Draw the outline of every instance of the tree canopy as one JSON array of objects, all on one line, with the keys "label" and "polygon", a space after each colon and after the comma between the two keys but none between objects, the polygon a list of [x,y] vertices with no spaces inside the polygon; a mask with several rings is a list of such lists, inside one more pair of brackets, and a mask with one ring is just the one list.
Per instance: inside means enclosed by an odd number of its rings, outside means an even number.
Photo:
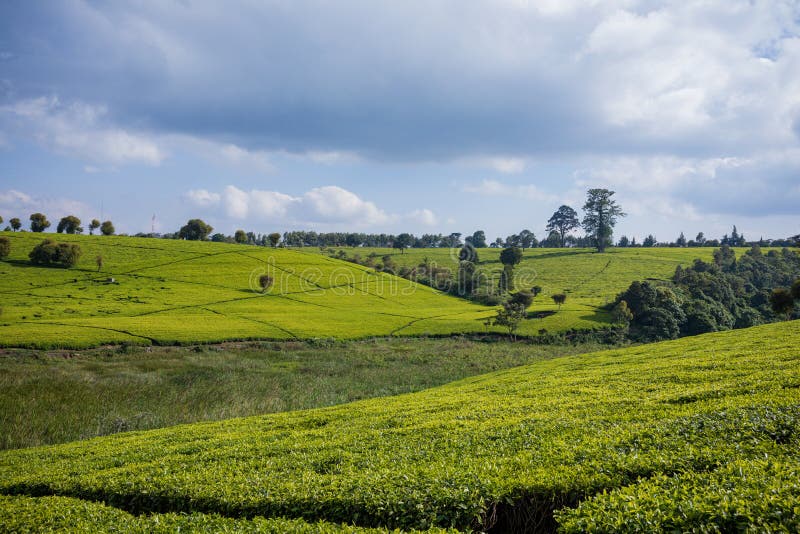
[{"label": "tree canopy", "polygon": [[614,227],[619,217],[624,217],[625,213],[612,197],[616,192],[597,188],[587,191],[587,200],[583,207],[584,213],[582,224],[585,231],[591,236],[596,247],[599,252],[604,252],[606,247],[610,245]]},{"label": "tree canopy", "polygon": [[568,205],[561,205],[558,209],[551,217],[548,221],[546,229],[549,232],[557,232],[560,238],[560,246],[564,248],[566,234],[580,226],[580,222],[576,211]]},{"label": "tree canopy", "polygon": [[179,236],[181,239],[192,240],[205,240],[209,234],[213,231],[213,228],[200,219],[191,219],[179,230]]}]

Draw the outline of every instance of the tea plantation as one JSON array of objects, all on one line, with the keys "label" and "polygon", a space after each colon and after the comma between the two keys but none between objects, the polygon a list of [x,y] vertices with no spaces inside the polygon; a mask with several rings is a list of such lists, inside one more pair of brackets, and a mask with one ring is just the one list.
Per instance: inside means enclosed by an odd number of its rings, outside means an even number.
[{"label": "tea plantation", "polygon": [[[45,348],[80,348],[111,343],[174,344],[250,339],[270,340],[324,338],[352,339],[393,335],[448,335],[460,333],[503,332],[500,328],[484,324],[495,314],[495,308],[480,305],[359,265],[328,257],[316,249],[269,249],[243,245],[107,236],[46,235],[61,242],[80,244],[83,253],[77,266],[70,269],[30,265],[27,254],[45,237],[41,234],[3,232],[11,240],[11,256],[0,264],[0,345]],[[533,336],[544,330],[550,333],[607,326],[608,314],[597,307],[609,301],[633,281],[649,277],[668,278],[677,266],[711,254],[710,249],[616,249],[600,255],[586,250],[556,250],[529,250],[517,270],[520,284],[540,284],[544,291],[531,308],[531,316],[543,316],[522,322],[517,334]],[[454,265],[448,249],[423,249],[394,254],[395,261],[415,265],[427,257],[438,263]],[[500,269],[497,249],[481,249],[481,268],[490,274]],[[272,277],[273,285],[262,295],[257,281],[263,273]],[[548,296],[561,291],[569,297],[560,311]],[[349,253],[369,254],[370,249],[351,249]],[[98,255],[103,259],[100,270],[97,266]]]},{"label": "tea plantation", "polygon": [[800,321],[699,336],[662,343],[553,359],[473,378],[422,392],[319,409],[128,433],[74,443],[0,452],[0,530],[39,531],[68,520],[82,529],[91,521],[117,521],[143,531],[155,525],[185,525],[187,530],[333,531],[343,527],[423,529],[438,527],[462,530],[600,532],[701,531],[791,532],[800,529]]}]

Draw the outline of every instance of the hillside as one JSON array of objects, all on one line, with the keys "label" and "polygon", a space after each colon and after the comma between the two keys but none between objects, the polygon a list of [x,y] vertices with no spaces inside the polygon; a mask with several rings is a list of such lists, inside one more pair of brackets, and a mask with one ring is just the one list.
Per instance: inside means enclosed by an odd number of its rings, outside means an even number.
[{"label": "hillside", "polygon": [[[423,392],[320,409],[130,433],[69,444],[0,453],[0,494],[11,495],[0,508],[37,509],[23,521],[32,529],[80,505],[80,501],[27,498],[55,495],[99,502],[133,513],[173,513],[218,514],[232,518],[288,518],[375,527],[487,529],[552,531],[557,523],[567,532],[608,532],[705,529],[710,530],[796,531],[800,527],[798,474],[800,470],[800,321],[712,334],[626,349],[559,358],[473,378]],[[9,524],[11,513],[4,513],[0,525]],[[142,515],[142,522],[159,516]]]},{"label": "hillside", "polygon": [[[164,344],[220,341],[236,339],[353,338],[399,334],[410,324],[425,322],[424,332],[439,334],[483,330],[482,322],[494,311],[373,270],[303,251],[226,244],[120,237],[3,233],[12,240],[10,260],[0,263],[0,292],[3,309],[0,319],[0,344],[8,346],[79,347],[110,343]],[[27,254],[45,236],[60,242],[79,242],[83,252],[79,265],[70,269],[29,265]],[[257,280],[264,273],[273,277],[275,285],[262,295]],[[97,271],[96,256],[103,256],[102,271]]]},{"label": "hillside", "polygon": [[[394,335],[442,335],[503,330],[485,325],[486,319],[494,315],[494,308],[477,305],[372,269],[324,256],[316,249],[270,249],[241,245],[119,237],[5,233],[12,243],[10,260],[0,263],[0,294],[3,298],[0,319],[0,346],[13,346],[78,348],[109,343],[165,344],[251,339],[357,338]],[[518,333],[523,335],[605,326],[608,315],[598,308],[636,279],[669,277],[676,266],[712,254],[708,249],[617,249],[601,255],[585,250],[535,250],[525,251],[525,259],[518,269],[519,287],[541,285],[544,291],[531,308],[533,315],[542,312],[552,315],[523,322]],[[45,237],[80,244],[84,252],[79,265],[71,269],[31,266],[26,254]],[[425,249],[393,254],[398,264],[416,265],[426,257],[442,265],[454,265],[449,250]],[[481,249],[481,268],[490,273],[500,270],[496,249]],[[265,295],[257,291],[259,275],[267,273],[275,279],[274,285]],[[548,296],[559,291],[568,293],[568,301],[559,312]],[[103,256],[102,271],[97,271],[96,256]],[[357,252],[368,255],[369,248]]]}]

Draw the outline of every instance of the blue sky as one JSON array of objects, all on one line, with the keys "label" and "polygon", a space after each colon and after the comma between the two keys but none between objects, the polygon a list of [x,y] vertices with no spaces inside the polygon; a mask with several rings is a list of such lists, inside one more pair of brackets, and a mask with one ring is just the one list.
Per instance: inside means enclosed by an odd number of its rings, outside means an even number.
[{"label": "blue sky", "polygon": [[153,214],[157,231],[174,231],[190,217],[201,217],[226,234],[240,228],[262,233],[298,229],[433,233],[485,231],[491,239],[529,228],[542,238],[547,218],[564,202],[579,210],[589,187],[609,187],[628,214],[615,233],[672,240],[681,232],[719,237],[734,224],[749,238],[800,234],[800,2],[719,1],[435,0],[424,2],[319,1],[139,2],[10,0],[0,4],[0,216],[25,218],[34,211],[44,211],[53,221],[64,215],[113,219],[119,232],[149,231]]}]

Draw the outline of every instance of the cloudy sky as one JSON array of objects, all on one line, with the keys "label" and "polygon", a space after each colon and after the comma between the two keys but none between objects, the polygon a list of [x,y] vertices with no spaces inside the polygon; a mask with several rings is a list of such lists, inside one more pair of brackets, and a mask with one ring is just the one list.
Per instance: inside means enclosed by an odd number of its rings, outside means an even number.
[{"label": "cloudy sky", "polygon": [[7,219],[42,210],[53,220],[71,212],[84,219],[110,217],[121,232],[149,231],[154,214],[157,231],[174,231],[190,217],[200,217],[227,234],[238,228],[260,232],[300,229],[422,233],[485,230],[491,239],[528,228],[541,237],[547,219],[562,202],[581,208],[588,187],[610,187],[627,214],[615,233],[672,240],[681,232],[719,237],[734,224],[749,238],[800,234],[800,1],[681,0],[669,1],[487,0],[365,1],[337,0],[145,1],[5,1],[0,3],[0,215]]}]

